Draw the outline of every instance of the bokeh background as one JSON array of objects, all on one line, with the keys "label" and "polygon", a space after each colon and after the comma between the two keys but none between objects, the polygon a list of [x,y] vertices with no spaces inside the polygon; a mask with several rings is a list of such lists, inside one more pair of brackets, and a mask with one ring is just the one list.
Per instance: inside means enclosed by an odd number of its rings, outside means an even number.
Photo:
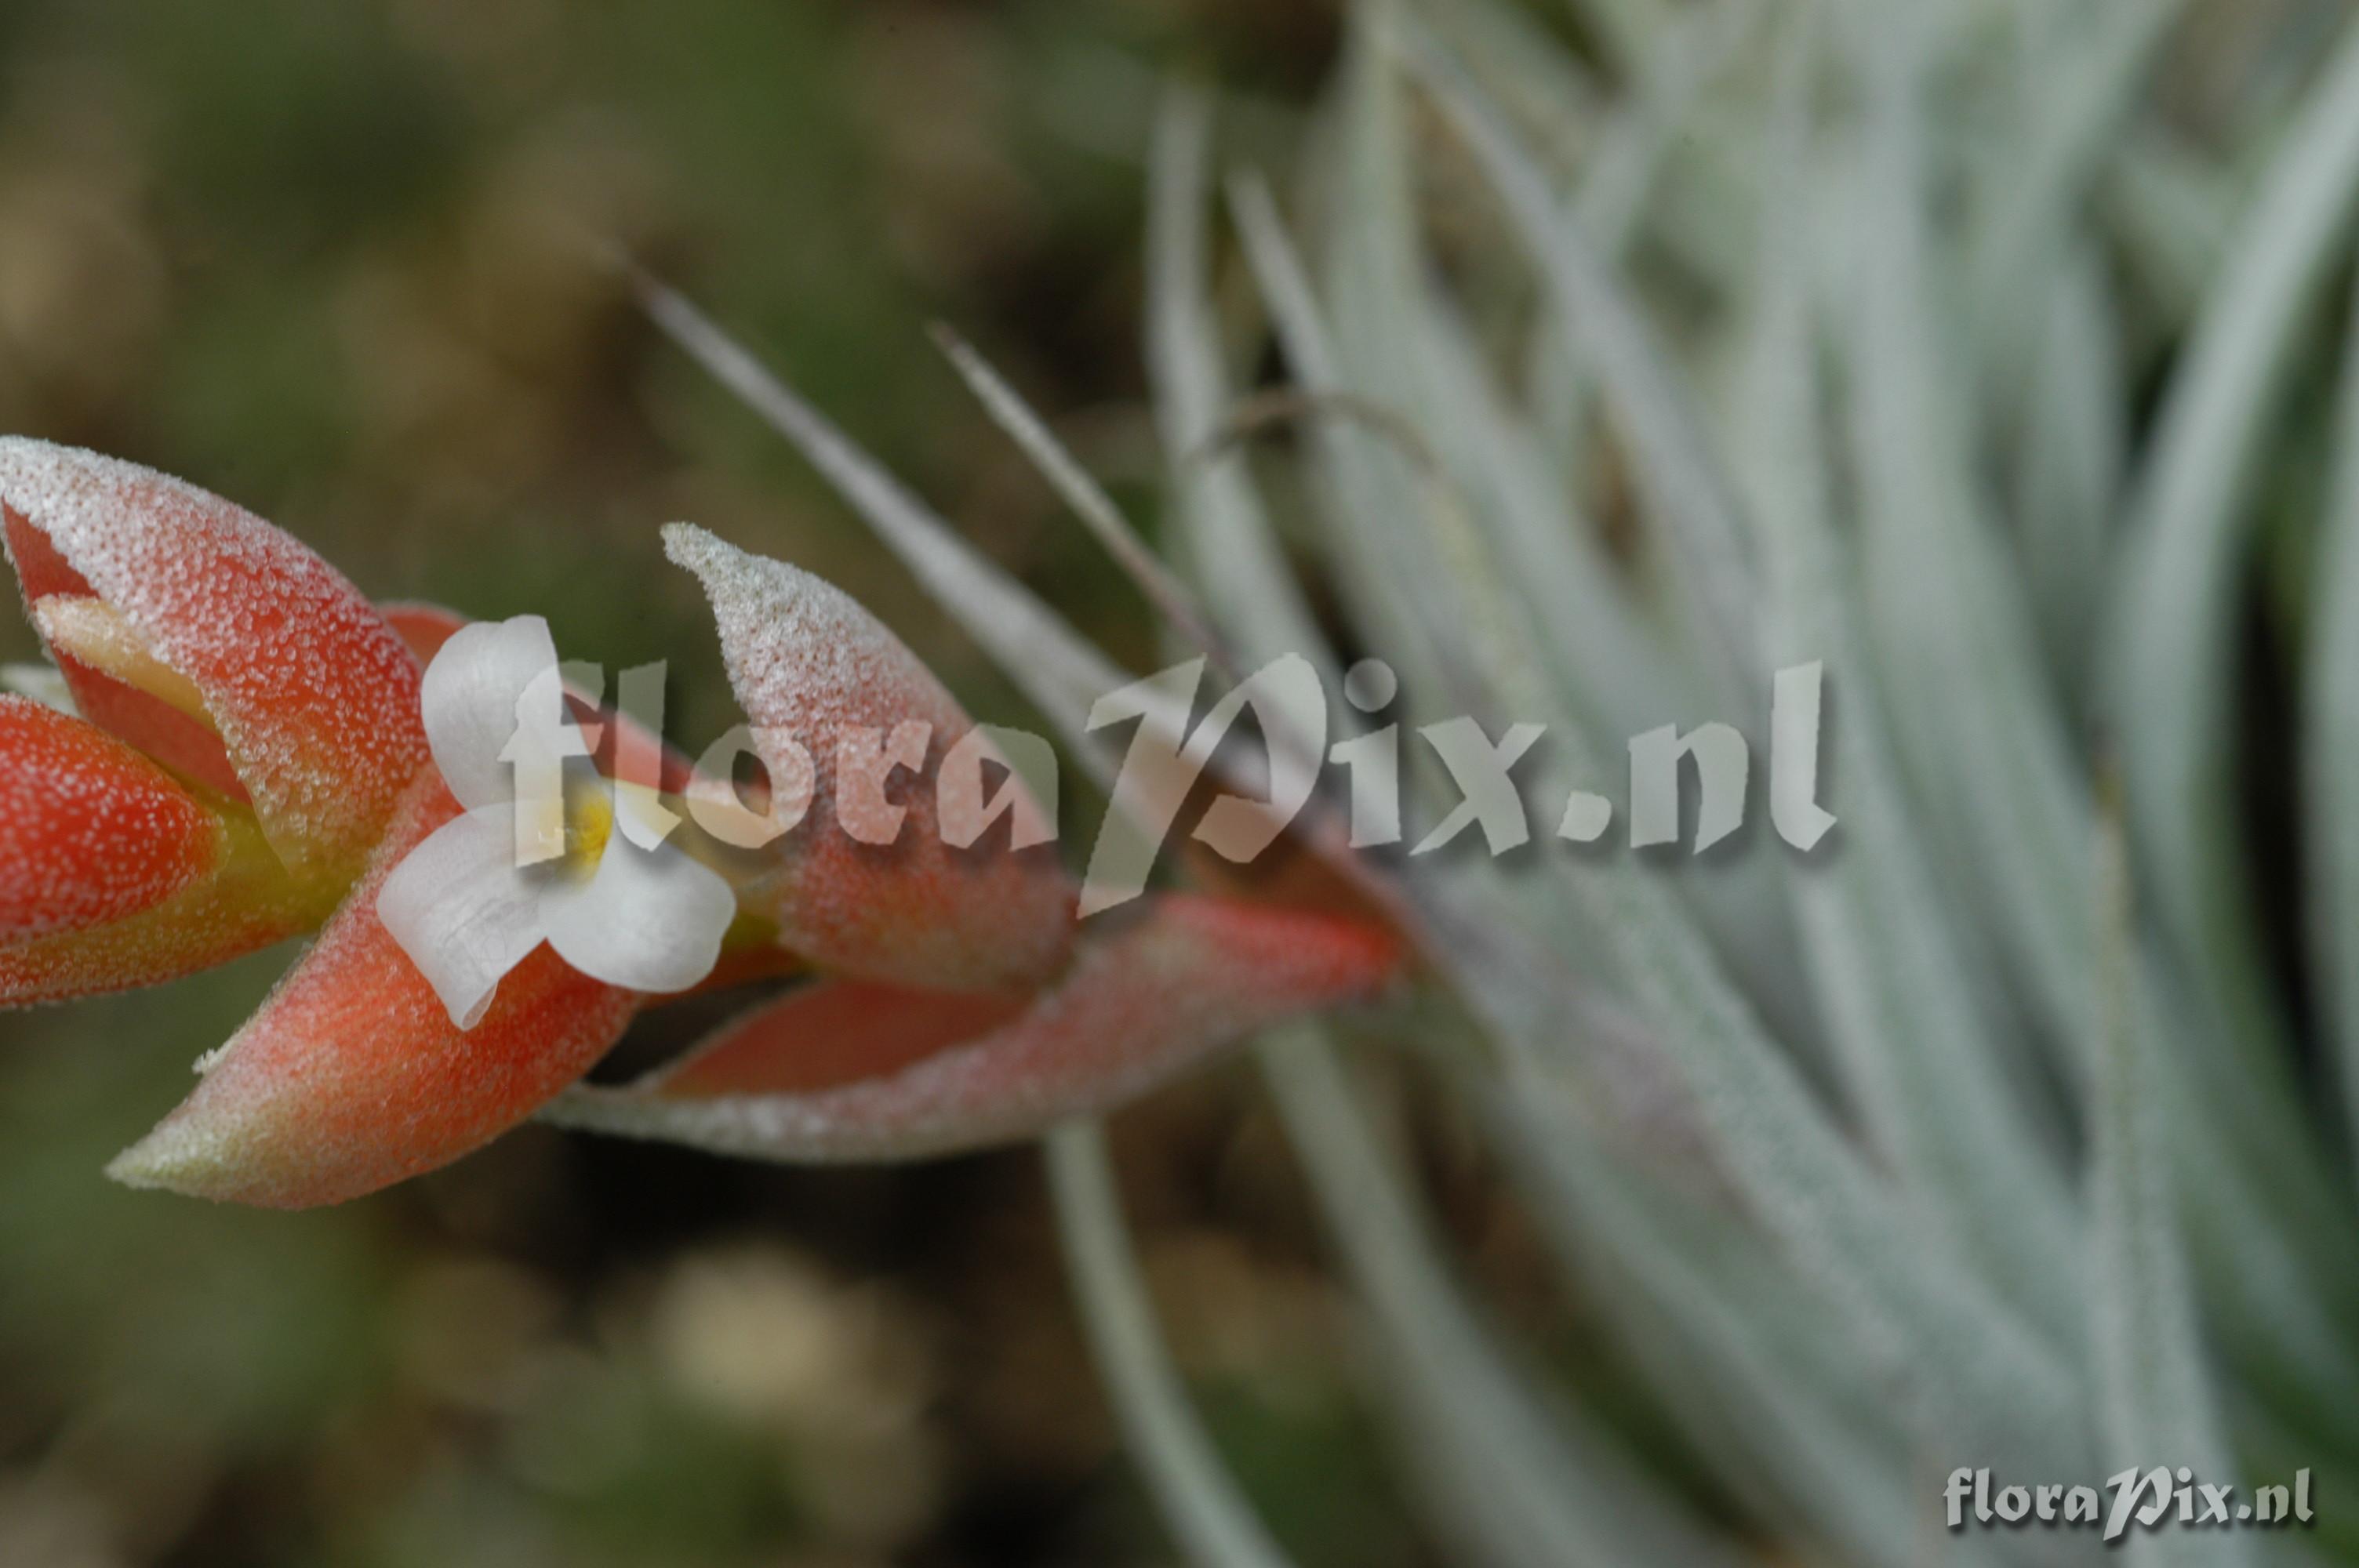
[{"label": "bokeh background", "polygon": [[[284,0],[231,6],[0,0],[0,427],[115,452],[195,480],[295,531],[379,598],[430,598],[484,617],[545,612],[570,657],[673,663],[673,735],[699,745],[733,721],[708,620],[688,579],[661,563],[657,525],[685,517],[852,587],[932,660],[977,712],[1024,722],[1022,706],[791,455],[655,337],[595,255],[622,243],[714,311],[1005,561],[1125,657],[1153,654],[1138,605],[969,401],[924,332],[940,317],[974,337],[1151,526],[1157,461],[1139,408],[1140,160],[1157,86],[1173,70],[1220,79],[1232,151],[1282,148],[1328,68],[1338,18],[1321,0],[1043,0],[1004,5],[887,0]],[[294,1217],[223,1211],[109,1185],[99,1167],[164,1113],[288,962],[280,951],[165,992],[0,1019],[0,1563],[14,1568],[171,1565],[1112,1564],[1170,1560],[1120,1453],[1070,1311],[1035,1158],[1026,1152],[895,1173],[789,1173],[528,1130],[454,1169],[344,1209]],[[1378,1568],[1440,1560],[1415,1533],[1352,1385],[1353,1340],[1276,1132],[1242,1082],[1215,1072],[1124,1118],[1117,1142],[1150,1276],[1219,1439],[1300,1561]],[[1497,1301],[1529,1301],[1530,1248],[1445,1135],[1428,1154],[1454,1225]],[[0,658],[33,656],[30,630],[6,616]]]}]

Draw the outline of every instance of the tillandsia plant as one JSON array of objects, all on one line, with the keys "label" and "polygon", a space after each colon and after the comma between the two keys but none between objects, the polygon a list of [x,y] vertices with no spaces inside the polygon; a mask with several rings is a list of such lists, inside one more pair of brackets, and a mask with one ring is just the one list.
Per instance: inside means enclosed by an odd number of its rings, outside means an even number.
[{"label": "tillandsia plant", "polygon": [[[2334,5],[1583,0],[1578,47],[1501,0],[1363,0],[1331,100],[1284,185],[1245,167],[1215,189],[1212,101],[1175,90],[1153,146],[1146,347],[1169,481],[1159,553],[973,350],[946,341],[985,407],[1133,577],[1191,678],[1169,690],[1119,668],[676,293],[641,280],[653,319],[806,456],[1020,687],[1115,809],[1169,826],[1177,792],[1125,790],[1117,717],[1181,744],[1196,676],[1232,682],[1295,659],[1368,719],[1343,745],[1401,744],[1409,817],[1447,826],[1473,792],[1443,741],[1473,727],[1529,796],[1576,805],[1508,855],[1372,853],[1323,796],[1290,825],[1281,875],[1190,860],[1197,882],[1086,920],[1068,872],[1012,829],[973,856],[920,831],[905,859],[824,835],[659,851],[650,816],[852,796],[838,741],[922,717],[949,746],[975,728],[890,633],[823,583],[681,527],[666,543],[707,588],[767,795],[684,760],[585,689],[560,695],[545,627],[372,604],[295,543],[223,501],[120,463],[22,441],[0,449],[9,554],[56,665],[1,707],[0,998],[24,1003],[159,981],[313,929],[317,942],[118,1176],[209,1196],[290,1206],[347,1198],[457,1157],[527,1117],[777,1160],[906,1157],[1042,1133],[1083,1316],[1126,1433],[1188,1560],[1225,1568],[1288,1558],[1190,1408],[1130,1249],[1094,1114],[1248,1037],[1364,1315],[1367,1389],[1449,1560],[1483,1565],[2099,1561],[2359,1561],[2359,350],[2336,298],[2359,212],[2359,27]],[[1756,833],[1698,855],[1603,844],[1618,739],[1717,722],[1742,755],[1786,669],[1824,673],[1823,822]],[[1570,1314],[1617,1357],[1613,1388],[1558,1377],[1488,1314],[1403,1157],[1404,1083],[1435,1086],[1464,1116],[1560,1260]],[[794,987],[646,1081],[581,1086],[636,1012],[675,989],[791,973]],[[527,763],[595,800],[521,866]],[[1329,739],[1272,701],[1258,763],[1203,758],[1237,790]],[[2154,84],[2192,18],[2245,47],[2177,96]],[[2299,868],[2272,860],[2255,780],[2297,783]],[[2295,690],[2290,743],[2243,712],[2241,693]],[[946,778],[933,752],[906,806],[933,827]],[[510,755],[526,708],[560,742]],[[2336,382],[2331,417],[2281,417]]]},{"label": "tillandsia plant", "polygon": [[[1359,705],[1400,728],[1545,721],[1551,783],[1599,800],[1614,738],[1763,712],[1775,671],[1822,664],[1834,712],[1822,759],[1836,827],[1810,855],[1756,838],[1697,860],[1539,844],[1513,859],[1334,859],[1416,946],[1438,990],[1397,1072],[1348,1071],[1315,1022],[1266,1035],[1261,1062],[1366,1317],[1369,1389],[1450,1560],[1486,1564],[2106,1560],[2224,1563],[2359,1559],[2359,1224],[2353,1200],[2354,810],[2359,810],[2359,354],[2334,351],[2359,198],[2359,27],[2339,5],[1582,4],[1579,42],[1491,0],[1364,0],[1328,106],[1282,189],[1248,166],[1215,189],[1212,101],[1176,91],[1151,157],[1147,349],[1169,499],[1158,556],[1008,387],[953,341],[959,370],[1160,612],[1174,647],[1234,671],[1303,654],[1337,687],[1350,656],[1379,654],[1399,684]],[[649,284],[656,319],[807,455],[1090,759],[1092,701],[1122,676],[686,301]],[[1197,1421],[1160,1346],[1094,1131],[1065,1130],[1049,1149],[1076,1281],[1128,1433],[1191,1562],[1266,1565],[1287,1555]],[[1567,1299],[1653,1405],[1553,1377],[1485,1314],[1397,1147],[1401,1075],[1451,1094],[1560,1258]],[[2241,46],[2173,96],[2158,85],[2181,25]],[[2299,781],[2298,870],[2266,854],[2268,779]],[[2291,744],[2240,708],[2239,694],[2294,687],[2303,720]],[[2306,386],[2341,380],[2332,419],[2282,418]],[[1412,811],[1440,820],[1462,781],[1433,769]],[[1561,838],[1595,839],[1595,810],[1566,813]],[[1274,350],[1282,384],[1245,380]]]}]

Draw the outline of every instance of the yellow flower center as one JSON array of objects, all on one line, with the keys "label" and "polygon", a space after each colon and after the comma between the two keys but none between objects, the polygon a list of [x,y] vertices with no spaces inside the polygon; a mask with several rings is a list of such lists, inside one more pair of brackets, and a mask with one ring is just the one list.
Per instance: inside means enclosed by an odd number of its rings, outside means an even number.
[{"label": "yellow flower center", "polygon": [[594,874],[616,827],[612,797],[603,780],[582,784],[568,791],[563,851],[556,865],[560,875],[570,881],[586,881]]}]

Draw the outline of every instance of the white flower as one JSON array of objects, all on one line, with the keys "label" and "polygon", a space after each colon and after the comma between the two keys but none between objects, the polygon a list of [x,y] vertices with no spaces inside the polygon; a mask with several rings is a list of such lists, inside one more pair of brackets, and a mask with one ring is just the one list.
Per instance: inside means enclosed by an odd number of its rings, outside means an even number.
[{"label": "white flower", "polygon": [[424,676],[421,702],[432,758],[464,812],[419,844],[388,876],[376,900],[380,920],[434,988],[460,1028],[472,1028],[488,1009],[500,979],[546,940],[571,968],[619,988],[658,993],[688,989],[711,974],[737,904],[727,881],[653,833],[616,829],[615,790],[587,768],[588,742],[567,717],[558,654],[545,620],[526,616],[466,627],[445,643]]}]

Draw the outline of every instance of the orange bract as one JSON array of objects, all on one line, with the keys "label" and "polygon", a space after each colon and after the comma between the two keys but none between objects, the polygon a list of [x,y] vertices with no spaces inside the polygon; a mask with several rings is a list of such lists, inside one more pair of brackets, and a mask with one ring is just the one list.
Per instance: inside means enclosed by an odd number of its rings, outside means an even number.
[{"label": "orange bract", "polygon": [[821,982],[746,1016],[677,1067],[628,1088],[577,1090],[551,1111],[561,1123],[622,1134],[661,1138],[747,1157],[799,1161],[912,1159],[1026,1139],[1069,1117],[1107,1108],[1145,1092],[1232,1042],[1294,1016],[1374,996],[1397,975],[1402,952],[1388,934],[1367,925],[1201,897],[1171,894],[1085,930],[1068,977],[1019,1007],[996,998]]},{"label": "orange bract", "polygon": [[212,786],[250,795],[266,836],[288,866],[331,862],[356,869],[384,832],[402,791],[427,758],[418,708],[419,665],[398,633],[342,576],[286,535],[241,508],[187,483],[118,460],[15,437],[0,438],[0,503],[8,550],[27,600],[95,598],[155,659],[198,689],[219,741],[186,715],[69,655],[60,662],[84,713],[151,755]]},{"label": "orange bract", "polygon": [[0,943],[80,930],[120,920],[161,903],[213,870],[225,848],[215,817],[147,758],[86,722],[20,697],[0,697]]},{"label": "orange bract", "polygon": [[371,872],[288,979],[221,1054],[189,1100],[109,1169],[120,1181],[204,1197],[279,1208],[343,1202],[451,1162],[515,1126],[587,1070],[614,1044],[639,1004],[639,999],[577,974],[544,946],[506,977],[487,1015],[463,1033],[376,918],[375,891],[392,864],[458,810],[439,779],[422,780]]},{"label": "orange bract", "polygon": [[[936,989],[1027,989],[1054,974],[1071,944],[1075,895],[1052,849],[957,850],[941,842],[931,779],[943,752],[975,729],[973,721],[918,657],[851,597],[806,571],[738,551],[702,530],[676,524],[665,531],[668,553],[699,576],[712,604],[727,668],[775,785],[792,769],[780,761],[782,740],[803,747],[816,779],[810,811],[801,827],[778,842],[783,857],[769,903],[785,944],[831,969],[859,978]],[[857,809],[837,769],[837,746],[864,729],[886,733],[908,720],[931,727],[926,764],[894,795],[908,813],[890,845],[859,842],[842,820]]]},{"label": "orange bract", "polygon": [[[131,464],[18,438],[0,438],[0,532],[37,622],[86,721],[20,698],[0,698],[0,1007],[65,999],[172,979],[325,925],[319,940],[210,1066],[190,1098],[110,1168],[125,1183],[284,1208],[346,1201],[462,1157],[566,1094],[618,1038],[646,999],[576,972],[545,944],[506,974],[481,1022],[463,1031],[377,914],[378,893],[394,869],[460,811],[424,741],[419,664],[466,622],[429,605],[376,608],[296,541],[224,500]],[[808,966],[824,978],[746,1018],[672,1074],[626,1090],[584,1090],[560,1102],[560,1119],[772,1159],[900,1158],[1008,1141],[1137,1094],[1223,1044],[1287,1016],[1372,994],[1397,969],[1398,947],[1376,926],[1220,899],[1169,896],[1076,935],[1074,889],[1050,848],[944,844],[934,791],[944,756],[975,724],[911,652],[847,595],[807,574],[678,525],[666,541],[711,597],[729,672],[775,785],[799,787],[790,741],[809,761],[810,814],[743,867],[734,979]],[[626,751],[672,796],[693,792],[687,761],[582,694],[571,705],[610,737],[599,756],[611,774]],[[911,722],[928,730],[918,761],[854,778],[846,756]],[[993,793],[1041,816],[1011,773]]]}]

